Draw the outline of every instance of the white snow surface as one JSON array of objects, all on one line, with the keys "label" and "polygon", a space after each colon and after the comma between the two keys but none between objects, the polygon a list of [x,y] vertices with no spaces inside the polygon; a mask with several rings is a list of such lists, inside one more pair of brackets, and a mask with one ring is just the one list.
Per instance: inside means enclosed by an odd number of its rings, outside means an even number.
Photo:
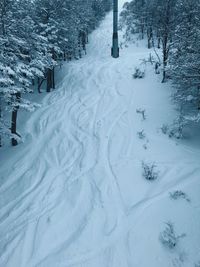
[{"label": "white snow surface", "polygon": [[[171,123],[176,116],[176,112],[170,98],[172,90],[170,83],[161,84],[161,77],[154,74],[154,68],[149,64],[141,66],[146,69],[145,79],[132,79],[135,66],[140,66],[142,59],[147,59],[153,51],[147,49],[143,42],[135,39],[135,43],[121,49],[119,59],[113,59],[110,55],[112,28],[112,13],[109,13],[98,29],[91,34],[87,55],[80,60],[65,64],[62,70],[64,78],[60,79],[59,88],[44,97],[42,107],[32,114],[24,127],[27,133],[25,143],[8,150],[1,150],[0,163],[0,267],[150,267],[177,267],[181,266],[194,267],[200,260],[200,144],[199,135],[189,136],[184,141],[171,139],[160,131],[160,127],[165,123]],[[161,244],[159,236],[168,221],[173,223],[177,235],[186,234],[173,250],[168,249]],[[142,162],[155,162],[160,176],[154,181],[146,181],[142,175]],[[189,202],[183,199],[172,200],[168,195],[175,190],[181,190],[187,194],[191,201]],[[147,116],[145,121],[135,110],[145,108]],[[145,139],[139,139],[137,133],[143,129],[146,135]],[[125,2],[121,0],[120,7]]]}]

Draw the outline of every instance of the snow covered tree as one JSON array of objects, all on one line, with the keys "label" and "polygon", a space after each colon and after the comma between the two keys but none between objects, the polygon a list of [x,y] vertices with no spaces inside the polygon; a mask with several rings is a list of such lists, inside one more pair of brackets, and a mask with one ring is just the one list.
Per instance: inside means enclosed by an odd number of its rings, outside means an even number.
[{"label": "snow covered tree", "polygon": [[161,42],[162,46],[163,62],[163,78],[162,82],[165,82],[166,78],[166,68],[168,63],[170,50],[171,49],[173,40],[174,32],[176,24],[175,19],[175,10],[176,0],[168,0],[164,1],[160,0],[155,0],[156,1],[155,3],[157,7],[154,22],[154,26]]},{"label": "snow covered tree", "polygon": [[199,48],[200,40],[200,35],[199,31],[200,27],[200,0],[193,0],[189,1],[185,0],[141,0],[143,1],[133,0],[131,2],[125,3],[124,8],[121,14],[122,22],[126,27],[129,35],[135,32],[140,32],[143,37],[145,31],[147,35],[148,47],[150,48],[152,44],[155,45],[155,41],[157,41],[157,47],[162,49],[163,75],[162,82],[165,82],[167,77],[167,71],[175,86],[175,100],[179,106],[180,113],[178,118],[175,122],[177,125],[177,129],[182,129],[190,121],[200,121],[200,62],[200,52]]},{"label": "snow covered tree", "polygon": [[34,74],[38,72],[32,61],[32,47],[34,44],[34,38],[36,41],[37,38],[32,31],[33,22],[28,13],[30,6],[30,2],[20,0],[16,2],[12,0],[5,0],[1,2],[1,22],[0,24],[1,28],[0,41],[1,45],[0,62],[0,89],[2,106],[6,107],[1,113],[1,118],[8,117],[7,113],[11,111],[11,124],[10,128],[12,145],[17,145],[17,141],[20,136],[17,132],[17,115],[20,107],[30,111],[34,109],[35,105],[26,99],[24,97],[26,93],[32,92],[31,85],[34,78]]},{"label": "snow covered tree", "polygon": [[148,48],[151,48],[152,44],[153,46],[156,37],[158,41],[158,48],[162,47],[163,61],[163,83],[166,78],[166,69],[169,57],[169,54],[172,44],[173,37],[175,25],[175,8],[176,0],[165,0],[167,1],[159,0],[132,0],[132,1],[124,5],[124,9],[121,14],[123,24],[125,24],[129,33],[140,32],[143,39],[145,33],[146,33],[148,42]]},{"label": "snow covered tree", "polygon": [[[36,0],[32,1],[24,0],[0,0],[0,44],[1,48],[0,53],[0,147],[2,144],[2,136],[7,135],[12,141],[12,145],[17,145],[20,136],[17,132],[17,117],[19,108],[23,108],[30,111],[34,110],[37,105],[26,99],[26,94],[33,92],[33,85],[37,80],[38,88],[38,92],[41,92],[41,86],[46,79],[46,91],[49,92],[55,88],[55,67],[60,61],[75,58],[77,59],[82,56],[82,51],[86,52],[86,44],[88,41],[88,33],[95,28],[100,20],[111,7],[112,0],[100,0],[73,0],[75,1],[67,0]],[[10,113],[12,117],[9,119]],[[11,127],[9,122],[11,119]]]},{"label": "snow covered tree", "polygon": [[176,7],[177,13],[177,25],[174,38],[173,50],[170,56],[171,75],[176,89],[175,95],[175,99],[181,107],[181,110],[183,118],[188,121],[200,121],[200,54],[199,46],[200,42],[200,36],[199,32],[200,26],[200,1],[193,0],[189,1],[183,0],[178,0]]},{"label": "snow covered tree", "polygon": [[128,35],[135,33],[140,33],[143,40],[146,28],[146,20],[147,16],[146,11],[146,1],[144,0],[134,0],[130,2],[126,2],[123,7],[123,10],[120,15],[122,24],[126,26],[126,34],[129,39],[131,37]]}]

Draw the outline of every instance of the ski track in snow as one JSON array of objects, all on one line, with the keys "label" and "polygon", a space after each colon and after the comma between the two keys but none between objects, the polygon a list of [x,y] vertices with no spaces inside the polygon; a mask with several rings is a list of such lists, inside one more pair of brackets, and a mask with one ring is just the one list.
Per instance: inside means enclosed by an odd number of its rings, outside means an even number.
[{"label": "ski track in snow", "polygon": [[[33,114],[27,124],[27,144],[18,154],[9,159],[10,169],[2,167],[3,183],[0,188],[0,267],[65,267],[69,266],[86,267],[132,267],[134,250],[131,246],[131,230],[148,208],[165,198],[169,191],[192,182],[200,174],[199,161],[192,160],[199,157],[199,152],[183,146],[182,150],[195,155],[190,163],[189,156],[184,161],[176,163],[160,159],[157,164],[163,167],[161,180],[156,182],[154,187],[147,185],[145,192],[130,202],[121,183],[119,171],[120,165],[123,170],[130,163],[139,168],[140,160],[134,153],[135,139],[134,119],[139,116],[135,112],[137,105],[135,99],[134,82],[131,78],[132,62],[127,65],[128,75],[124,70],[127,58],[115,59],[110,58],[110,40],[112,28],[112,14],[110,13],[96,31],[92,33],[87,56],[78,61],[74,61],[66,65],[66,75],[60,83],[59,88],[45,97],[42,108]],[[149,54],[138,52],[136,61]],[[117,134],[122,138],[118,145],[113,138]],[[134,182],[127,187],[133,187],[132,191],[134,196]],[[176,174],[176,179],[166,179]],[[149,134],[148,138],[154,138],[154,134]],[[161,141],[164,137],[158,136]],[[146,267],[141,265],[134,266]]]}]

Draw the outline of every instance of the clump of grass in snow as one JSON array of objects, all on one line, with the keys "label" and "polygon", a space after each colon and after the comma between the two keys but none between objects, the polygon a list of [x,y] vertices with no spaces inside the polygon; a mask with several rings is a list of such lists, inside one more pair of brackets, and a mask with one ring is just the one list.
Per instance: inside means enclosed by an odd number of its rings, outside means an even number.
[{"label": "clump of grass in snow", "polygon": [[141,69],[136,67],[135,70],[134,74],[132,75],[134,79],[140,79],[144,78],[145,74],[145,71],[141,70]]},{"label": "clump of grass in snow", "polygon": [[185,201],[190,202],[190,199],[187,195],[187,194],[180,190],[177,190],[173,192],[168,193],[170,194],[170,198],[174,200],[175,200],[182,199],[180,198],[187,200]]},{"label": "clump of grass in snow", "polygon": [[177,246],[177,244],[182,237],[183,239],[186,235],[187,234],[176,235],[174,228],[174,227],[173,223],[169,222],[164,223],[166,224],[165,228],[160,234],[159,238],[161,242],[166,248],[173,249]]},{"label": "clump of grass in snow", "polygon": [[165,124],[163,124],[161,128],[162,133],[166,135],[167,133],[168,135],[169,129],[169,125]]},{"label": "clump of grass in snow", "polygon": [[145,120],[146,120],[147,116],[146,115],[146,110],[144,109],[136,109],[136,113],[141,114],[142,115],[142,119]]},{"label": "clump of grass in snow", "polygon": [[138,131],[137,134],[140,140],[141,139],[145,139],[146,135],[143,129],[142,131]]},{"label": "clump of grass in snow", "polygon": [[143,177],[147,180],[155,180],[157,179],[159,175],[159,171],[155,169],[158,167],[154,164],[156,163],[145,163],[143,160],[142,165],[143,173]]}]

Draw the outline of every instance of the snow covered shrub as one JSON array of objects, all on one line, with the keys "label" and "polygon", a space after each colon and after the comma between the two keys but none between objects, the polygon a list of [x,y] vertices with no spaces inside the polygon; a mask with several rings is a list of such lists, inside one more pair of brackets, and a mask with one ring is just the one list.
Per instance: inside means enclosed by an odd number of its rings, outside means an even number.
[{"label": "snow covered shrub", "polygon": [[161,128],[162,133],[166,135],[167,134],[169,130],[169,126],[167,124],[163,124]]},{"label": "snow covered shrub", "polygon": [[197,263],[195,263],[194,267],[200,267],[200,261]]},{"label": "snow covered shrub", "polygon": [[149,164],[149,163],[142,162],[143,176],[146,180],[156,180],[158,177],[159,173],[160,172],[156,170],[156,166],[157,167],[154,163]]},{"label": "snow covered shrub", "polygon": [[190,202],[190,198],[188,197],[186,193],[185,193],[180,190],[176,190],[176,191],[168,193],[170,194],[170,198],[174,200],[180,199],[180,198],[184,199],[189,202]]},{"label": "snow covered shrub", "polygon": [[140,69],[136,67],[135,70],[134,75],[133,73],[133,78],[136,79],[140,79],[144,78],[145,74],[145,71],[143,71]]},{"label": "snow covered shrub", "polygon": [[136,113],[141,114],[142,115],[142,119],[145,120],[146,120],[147,116],[146,115],[146,110],[144,109],[136,109]]},{"label": "snow covered shrub", "polygon": [[166,226],[165,228],[160,234],[159,238],[162,244],[166,247],[170,249],[174,249],[176,246],[179,240],[180,239],[186,236],[186,234],[176,235],[174,228],[174,227],[173,223],[169,222],[165,222]]},{"label": "snow covered shrub", "polygon": [[144,132],[144,130],[140,131],[138,131],[137,134],[140,140],[141,139],[145,139],[146,135]]},{"label": "snow covered shrub", "polygon": [[183,115],[181,113],[178,118],[175,120],[174,121],[172,125],[171,129],[169,133],[169,138],[174,137],[178,139],[183,138],[183,130],[186,125],[187,125],[187,121],[185,120]]},{"label": "snow covered shrub", "polygon": [[163,124],[160,129],[161,129],[162,133],[166,135],[166,134],[171,138],[175,137],[175,138],[179,139],[184,137],[183,132],[184,128],[188,123],[188,122],[184,116],[183,116],[181,112],[178,117],[174,120],[172,124],[168,125],[169,124]]}]

